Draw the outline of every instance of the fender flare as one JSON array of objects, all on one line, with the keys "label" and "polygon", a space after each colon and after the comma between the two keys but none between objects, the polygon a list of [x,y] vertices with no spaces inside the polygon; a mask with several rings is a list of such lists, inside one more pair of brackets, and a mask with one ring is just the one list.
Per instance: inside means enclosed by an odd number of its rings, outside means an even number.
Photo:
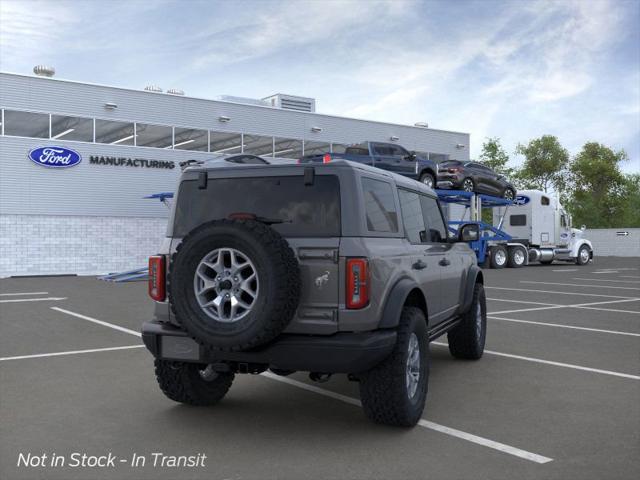
[{"label": "fender flare", "polygon": [[591,253],[592,256],[593,254],[593,248],[592,244],[589,240],[585,239],[580,239],[574,244],[572,249],[571,252],[571,256],[573,257],[577,257],[579,249],[584,245],[586,245],[589,249]]},{"label": "fender flare", "polygon": [[377,328],[396,328],[399,324],[402,308],[411,291],[419,287],[414,281],[408,278],[402,278],[393,286],[387,297],[384,307],[382,317]]},{"label": "fender flare", "polygon": [[431,168],[432,167],[426,166],[419,171],[418,178],[423,177],[421,176],[425,173],[428,173],[432,175],[434,179],[434,181],[437,181],[437,176],[436,172]]},{"label": "fender flare", "polygon": [[459,313],[463,314],[467,312],[471,306],[475,284],[479,282],[483,284],[484,280],[482,270],[476,265],[472,265],[469,270],[467,274],[466,283],[464,291],[464,297],[462,302],[459,308]]}]

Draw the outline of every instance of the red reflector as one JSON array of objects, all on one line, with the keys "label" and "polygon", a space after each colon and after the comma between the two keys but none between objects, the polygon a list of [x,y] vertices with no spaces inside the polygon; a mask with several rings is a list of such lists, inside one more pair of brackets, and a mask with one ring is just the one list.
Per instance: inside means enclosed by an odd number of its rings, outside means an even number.
[{"label": "red reflector", "polygon": [[365,258],[349,258],[346,262],[346,307],[349,309],[359,309],[368,305],[369,301],[369,279],[368,260]]},{"label": "red reflector", "polygon": [[327,163],[331,162],[331,155],[329,153],[325,153],[323,156],[323,163]]},{"label": "red reflector", "polygon": [[228,215],[228,219],[235,220],[254,220],[258,217],[255,214],[246,212],[236,212]]},{"label": "red reflector", "polygon": [[165,285],[165,255],[157,255],[149,258],[149,270],[148,291],[149,295],[153,300],[161,302],[165,300],[166,296]]},{"label": "red reflector", "polygon": [[449,168],[448,171],[450,173],[455,173],[459,171],[459,168]]}]

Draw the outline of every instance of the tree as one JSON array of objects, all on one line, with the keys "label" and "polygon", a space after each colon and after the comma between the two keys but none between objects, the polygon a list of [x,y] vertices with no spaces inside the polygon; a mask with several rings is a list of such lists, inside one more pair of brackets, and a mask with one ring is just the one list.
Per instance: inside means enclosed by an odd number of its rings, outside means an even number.
[{"label": "tree", "polygon": [[632,202],[638,202],[638,186],[640,181],[634,176],[625,177],[620,170],[619,164],[627,159],[627,154],[622,150],[616,152],[604,145],[594,142],[587,142],[579,153],[572,161],[569,170],[569,198],[568,207],[574,216],[575,224],[586,224],[592,227],[608,227],[631,226],[621,224],[628,221],[633,223],[640,205],[636,203],[635,208]]},{"label": "tree", "polygon": [[482,150],[479,159],[482,164],[507,177],[511,176],[514,172],[513,168],[506,166],[510,159],[509,156],[501,145],[499,138],[495,137],[490,137],[483,143]]},{"label": "tree", "polygon": [[562,192],[566,187],[565,177],[567,166],[569,162],[569,152],[563,148],[556,137],[551,135],[543,135],[542,137],[529,141],[527,145],[517,144],[516,153],[525,156],[525,161],[521,169],[517,171],[516,179],[519,185],[528,188],[540,189],[546,192],[552,187],[557,192]]}]

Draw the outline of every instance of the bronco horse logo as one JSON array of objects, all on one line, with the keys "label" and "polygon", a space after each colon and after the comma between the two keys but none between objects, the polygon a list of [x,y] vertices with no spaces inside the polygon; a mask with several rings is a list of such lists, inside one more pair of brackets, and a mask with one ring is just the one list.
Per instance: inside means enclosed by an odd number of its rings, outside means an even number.
[{"label": "bronco horse logo", "polygon": [[322,275],[318,276],[315,280],[315,285],[320,289],[329,281],[329,277],[330,273],[329,271],[324,271],[326,272]]}]

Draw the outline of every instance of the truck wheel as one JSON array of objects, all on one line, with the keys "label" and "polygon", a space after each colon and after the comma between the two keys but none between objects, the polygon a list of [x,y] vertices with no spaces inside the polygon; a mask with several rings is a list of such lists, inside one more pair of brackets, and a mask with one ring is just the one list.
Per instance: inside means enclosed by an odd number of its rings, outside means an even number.
[{"label": "truck wheel", "polygon": [[234,379],[234,373],[225,372],[221,373],[214,372],[210,366],[198,364],[171,361],[155,359],[155,372],[158,383],[163,393],[170,399],[180,403],[198,406],[212,405],[220,401],[227,393]]},{"label": "truck wheel", "polygon": [[485,292],[482,284],[476,283],[474,288],[472,302],[469,311],[464,314],[460,323],[448,333],[448,340],[450,353],[456,358],[477,360],[482,357],[486,338],[486,301]]},{"label": "truck wheel", "polygon": [[513,268],[519,268],[525,265],[527,253],[522,247],[508,247],[508,267]]},{"label": "truck wheel", "polygon": [[425,314],[417,307],[404,307],[401,314],[396,346],[390,356],[378,365],[360,376],[360,393],[363,409],[369,419],[375,422],[389,425],[410,427],[415,425],[421,417],[425,404],[428,386],[429,364],[429,346]]},{"label": "truck wheel", "polygon": [[169,281],[169,293],[172,306],[179,322],[199,343],[217,350],[232,351],[242,350],[268,342],[280,334],[290,322],[298,306],[300,294],[300,275],[296,257],[286,241],[273,229],[259,222],[248,220],[217,220],[205,224],[195,229],[184,238],[172,259]]},{"label": "truck wheel", "polygon": [[435,180],[433,175],[429,173],[425,173],[420,176],[420,182],[424,184],[428,187],[431,188],[435,188]]},{"label": "truck wheel", "polygon": [[590,259],[590,251],[587,245],[582,245],[579,249],[578,254],[576,258],[576,264],[581,266],[584,265],[588,264]]},{"label": "truck wheel", "polygon": [[491,268],[498,269],[504,268],[506,266],[508,259],[507,249],[501,245],[497,245],[490,247],[490,264]]}]

